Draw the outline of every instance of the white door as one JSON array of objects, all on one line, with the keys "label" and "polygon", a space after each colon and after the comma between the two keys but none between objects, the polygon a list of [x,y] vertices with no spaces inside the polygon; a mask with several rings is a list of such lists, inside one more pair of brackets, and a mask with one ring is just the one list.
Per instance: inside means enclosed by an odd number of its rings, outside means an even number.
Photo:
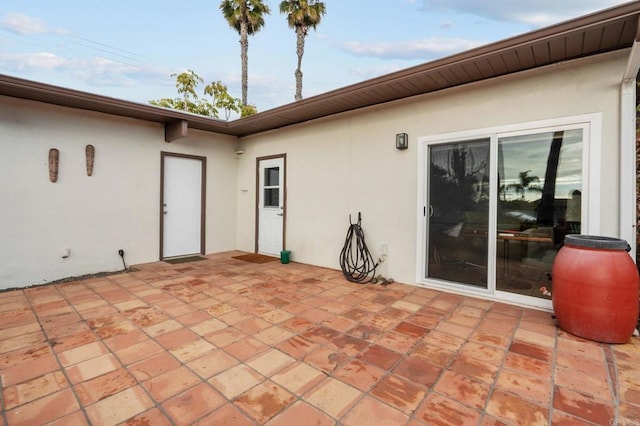
[{"label": "white door", "polygon": [[284,195],[285,172],[284,163],[284,157],[259,160],[258,175],[259,184],[258,205],[258,252],[260,253],[278,256],[283,248],[284,214],[285,214]]},{"label": "white door", "polygon": [[203,189],[205,169],[205,159],[201,157],[194,157],[162,153],[162,177],[163,181],[161,222],[162,230],[161,257],[165,258],[196,254],[203,254],[204,216],[204,193]]}]

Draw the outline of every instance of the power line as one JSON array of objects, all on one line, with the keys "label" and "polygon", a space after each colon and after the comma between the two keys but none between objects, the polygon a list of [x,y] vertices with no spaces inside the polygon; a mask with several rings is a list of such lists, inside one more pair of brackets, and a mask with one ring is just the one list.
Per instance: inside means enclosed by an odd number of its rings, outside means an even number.
[{"label": "power line", "polygon": [[61,36],[71,41],[72,46],[64,42],[60,40],[59,36],[53,41],[42,40],[44,39],[21,34],[17,37],[9,36],[6,31],[1,31],[0,37],[17,42],[39,47],[55,52],[66,51],[66,52],[77,53],[78,49],[74,46],[78,46],[91,52],[99,52],[96,56],[129,66],[138,66],[147,62],[147,58],[134,52],[129,51],[84,37],[75,35],[63,35]]}]

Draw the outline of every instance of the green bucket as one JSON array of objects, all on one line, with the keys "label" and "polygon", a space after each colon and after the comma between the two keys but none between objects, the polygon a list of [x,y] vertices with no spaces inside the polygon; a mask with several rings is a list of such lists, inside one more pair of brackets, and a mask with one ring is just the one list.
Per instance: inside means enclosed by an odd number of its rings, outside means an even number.
[{"label": "green bucket", "polygon": [[282,264],[288,264],[290,261],[290,257],[291,251],[289,250],[282,250],[280,253],[280,260]]}]

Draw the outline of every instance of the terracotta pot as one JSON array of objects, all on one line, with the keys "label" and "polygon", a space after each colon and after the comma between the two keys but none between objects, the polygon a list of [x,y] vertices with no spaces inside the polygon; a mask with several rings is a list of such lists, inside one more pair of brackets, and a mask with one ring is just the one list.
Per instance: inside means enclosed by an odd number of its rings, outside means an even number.
[{"label": "terracotta pot", "polygon": [[552,301],[558,325],[567,332],[591,340],[608,343],[624,343],[629,340],[638,322],[639,306],[638,300],[639,276],[636,266],[627,252],[629,247],[626,241],[613,238],[584,235],[567,235],[563,246],[556,256],[552,270]]}]

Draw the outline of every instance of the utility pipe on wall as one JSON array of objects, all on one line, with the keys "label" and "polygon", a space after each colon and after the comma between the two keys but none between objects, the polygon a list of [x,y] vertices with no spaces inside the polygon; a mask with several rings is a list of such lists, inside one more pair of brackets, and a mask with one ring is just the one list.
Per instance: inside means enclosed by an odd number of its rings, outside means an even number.
[{"label": "utility pipe on wall", "polygon": [[621,84],[620,100],[621,104],[620,113],[620,168],[619,183],[620,187],[619,212],[619,228],[620,238],[626,240],[631,247],[630,255],[635,262],[636,256],[636,225],[637,221],[636,172],[636,77],[640,68],[640,21],[637,35],[630,52],[626,69]]}]

